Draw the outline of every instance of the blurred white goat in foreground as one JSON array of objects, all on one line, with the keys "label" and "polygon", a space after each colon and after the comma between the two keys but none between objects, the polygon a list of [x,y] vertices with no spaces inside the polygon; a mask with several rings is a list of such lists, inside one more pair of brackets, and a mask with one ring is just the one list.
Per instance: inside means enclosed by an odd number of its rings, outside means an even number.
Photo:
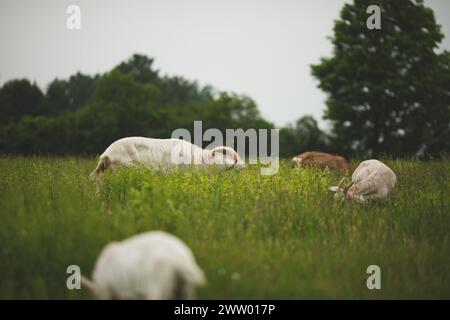
[{"label": "blurred white goat in foreground", "polygon": [[344,188],[340,188],[344,179],[341,180],[338,186],[329,187],[329,190],[336,193],[335,197],[338,198],[354,200],[360,203],[367,203],[374,200],[382,200],[386,199],[388,195],[395,187],[397,179],[395,173],[390,168],[380,161],[373,159],[361,162],[352,175],[352,182]]},{"label": "blurred white goat in foreground", "polygon": [[153,231],[134,236],[121,242],[113,242],[105,247],[97,260],[92,276],[92,281],[82,276],[82,285],[87,287],[100,299],[193,299],[195,294],[195,287],[205,284],[204,274],[196,262],[191,250],[177,237],[161,231]]},{"label": "blurred white goat in foreground", "polygon": [[110,145],[100,157],[97,167],[90,175],[97,175],[109,168],[113,169],[117,166],[127,166],[135,164],[142,164],[151,166],[160,169],[167,169],[174,166],[201,165],[221,165],[230,168],[236,167],[241,169],[245,164],[234,149],[224,146],[220,146],[210,150],[205,150],[189,142],[178,139],[156,139],[140,137],[128,137],[116,141]]}]

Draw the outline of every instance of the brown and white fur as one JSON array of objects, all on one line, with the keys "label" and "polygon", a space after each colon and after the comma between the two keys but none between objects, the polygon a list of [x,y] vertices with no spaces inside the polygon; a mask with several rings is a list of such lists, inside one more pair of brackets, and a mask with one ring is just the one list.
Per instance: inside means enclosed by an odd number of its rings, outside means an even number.
[{"label": "brown and white fur", "polygon": [[159,169],[166,169],[178,166],[203,165],[210,165],[214,164],[228,168],[241,168],[245,167],[245,163],[241,160],[237,152],[232,148],[225,146],[220,146],[210,150],[201,148],[189,142],[178,139],[156,139],[140,137],[127,137],[114,142],[100,155],[98,164],[90,176],[96,176],[108,169],[113,169],[119,166],[128,166],[140,164],[150,166]]},{"label": "brown and white fur", "polygon": [[296,166],[313,165],[322,168],[328,167],[332,169],[349,170],[350,168],[349,162],[344,158],[340,156],[330,154],[322,152],[314,151],[305,152],[300,154],[292,159],[292,166]]}]

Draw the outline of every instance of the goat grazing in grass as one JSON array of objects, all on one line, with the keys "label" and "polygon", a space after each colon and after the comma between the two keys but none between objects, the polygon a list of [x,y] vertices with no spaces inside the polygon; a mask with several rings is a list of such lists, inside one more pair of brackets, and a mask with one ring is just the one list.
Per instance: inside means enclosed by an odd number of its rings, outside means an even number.
[{"label": "goat grazing in grass", "polygon": [[156,139],[140,137],[128,137],[116,141],[110,145],[100,157],[98,164],[90,176],[95,176],[108,169],[113,169],[118,166],[126,166],[142,164],[151,166],[160,169],[166,169],[177,166],[202,165],[214,165],[224,166],[228,168],[243,168],[245,164],[234,149],[226,146],[221,146],[211,149],[203,149],[189,142],[178,139]]},{"label": "goat grazing in grass", "polygon": [[348,170],[350,167],[348,161],[344,158],[340,156],[330,154],[322,152],[314,151],[306,152],[300,154],[292,159],[292,166],[314,165],[320,168],[328,167],[334,169]]},{"label": "goat grazing in grass", "polygon": [[82,276],[82,285],[90,289],[99,299],[182,299],[190,299],[194,298],[196,287],[205,284],[204,274],[197,264],[191,251],[181,240],[170,234],[160,231],[154,231],[134,236],[121,242],[114,242],[109,244],[104,248],[96,262],[92,276],[92,281]]},{"label": "goat grazing in grass", "polygon": [[345,188],[341,188],[341,185],[344,179],[341,180],[338,186],[329,187],[329,191],[336,192],[335,198],[339,198],[353,200],[360,203],[367,203],[374,200],[382,200],[386,199],[390,192],[395,188],[397,180],[395,173],[390,168],[380,161],[373,159],[361,162],[354,172],[353,171],[351,182]]}]

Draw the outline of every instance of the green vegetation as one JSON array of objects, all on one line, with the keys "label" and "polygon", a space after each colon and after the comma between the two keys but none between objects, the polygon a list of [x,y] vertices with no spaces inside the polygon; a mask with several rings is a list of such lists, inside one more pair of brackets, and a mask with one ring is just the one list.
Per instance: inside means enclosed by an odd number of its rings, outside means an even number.
[{"label": "green vegetation", "polygon": [[[425,5],[423,0],[380,0],[375,3],[370,0],[354,0],[354,2],[345,4],[338,19],[334,25],[334,34],[331,39],[333,46],[333,53],[331,57],[321,59],[320,63],[312,66],[312,73],[319,81],[319,87],[328,94],[324,118],[330,120],[332,128],[332,144],[338,146],[341,153],[354,152],[375,157],[383,153],[396,157],[419,154],[436,156],[443,152],[450,152],[450,51],[444,51],[440,53],[436,50],[444,37],[440,27],[436,22],[433,11]],[[367,9],[372,4],[381,6],[381,30],[371,30],[366,27]]]},{"label": "green vegetation", "polygon": [[[124,169],[105,175],[102,185],[96,193],[96,184],[88,179],[88,174],[95,166],[95,160],[79,158],[1,157],[0,162],[0,298],[76,299],[92,297],[84,290],[66,290],[66,266],[77,263],[85,275],[89,275],[98,254],[106,243],[149,230],[165,230],[178,236],[190,246],[208,279],[208,285],[199,290],[199,298],[209,299],[252,298],[293,299],[324,298],[361,298],[365,299],[394,298],[450,298],[450,159],[425,162],[414,160],[385,160],[398,175],[398,187],[386,203],[365,206],[348,203],[339,206],[327,190],[328,186],[337,184],[340,174],[314,169],[293,169],[285,162],[275,176],[260,176],[258,165],[242,171],[188,170],[164,174],[144,169]],[[380,265],[382,274],[382,289],[371,291],[366,288],[366,267],[372,264]]]},{"label": "green vegetation", "polygon": [[[344,5],[339,18],[335,22],[332,38],[333,54],[311,66],[312,74],[318,81],[318,85],[327,95],[324,117],[329,123],[330,133],[319,129],[316,119],[306,115],[280,129],[280,156],[287,157],[309,150],[317,150],[349,156],[377,157],[384,154],[396,157],[418,156],[428,158],[450,153],[450,52],[437,50],[444,37],[431,9],[420,0],[376,1],[381,8],[382,30],[370,30],[366,27],[367,7],[373,4],[371,0],[355,0]],[[136,54],[101,74],[91,75],[77,73],[66,79],[55,79],[43,90],[26,78],[7,81],[0,89],[0,154],[45,155],[95,155],[119,138],[136,135],[155,138],[168,138],[176,128],[192,130],[194,120],[202,120],[204,129],[215,128],[220,130],[240,128],[271,129],[275,125],[262,117],[256,103],[251,97],[217,90],[210,86],[201,86],[196,82],[177,76],[162,75],[155,67],[153,58],[140,54]],[[293,117],[301,113],[304,102],[299,101],[298,110],[292,110]],[[271,108],[279,108],[275,102]]]},{"label": "green vegetation", "polygon": [[[344,6],[334,28],[333,55],[312,66],[312,73],[327,94],[325,118],[330,121],[330,133],[322,131],[313,117],[307,115],[280,129],[280,157],[288,157],[310,149],[366,158],[387,155],[394,158],[385,159],[398,176],[398,187],[387,202],[364,206],[350,203],[338,204],[326,189],[341,179],[338,173],[313,169],[293,169],[285,162],[275,176],[261,176],[258,165],[242,171],[188,170],[164,174],[142,168],[121,170],[104,175],[101,186],[87,178],[97,163],[90,156],[100,153],[115,140],[128,136],[168,138],[177,127],[193,131],[194,120],[202,120],[203,129],[271,129],[275,125],[262,117],[254,100],[247,96],[217,90],[177,76],[161,75],[152,58],[137,54],[102,74],[88,75],[77,73],[67,79],[55,79],[43,90],[26,78],[4,82],[0,92],[0,299],[17,298],[66,299],[91,298],[89,292],[66,289],[66,267],[75,264],[80,266],[85,275],[89,275],[97,256],[105,244],[148,230],[164,230],[179,236],[191,247],[210,283],[199,291],[199,298],[212,299],[246,298],[275,299],[338,298],[450,298],[450,159],[446,154],[450,154],[450,52],[436,50],[444,37],[432,11],[419,0],[378,1],[382,16],[382,30],[369,30],[365,27],[369,0],[356,0]],[[366,267],[379,264],[382,274],[382,290],[369,291],[366,287]],[[429,159],[424,163],[409,156]]]},{"label": "green vegetation", "polygon": [[[204,130],[211,128],[219,129],[225,135],[225,130],[235,128],[272,129],[275,125],[262,118],[255,102],[249,97],[227,92],[220,92],[209,86],[201,87],[195,82],[179,77],[160,76],[158,71],[153,68],[153,59],[136,54],[129,59],[101,75],[89,76],[78,73],[66,80],[56,79],[49,84],[46,92],[41,92],[39,88],[25,79],[8,81],[0,89],[0,154],[45,155],[95,155],[116,140],[128,136],[140,136],[156,138],[169,138],[175,129],[184,128],[193,132],[193,122],[201,119]],[[318,149],[326,151],[334,151],[326,143],[327,139],[325,133],[320,130],[316,120],[309,116],[304,116],[297,121],[295,126],[289,125],[281,129],[280,136],[281,156],[290,156],[306,149]]]}]

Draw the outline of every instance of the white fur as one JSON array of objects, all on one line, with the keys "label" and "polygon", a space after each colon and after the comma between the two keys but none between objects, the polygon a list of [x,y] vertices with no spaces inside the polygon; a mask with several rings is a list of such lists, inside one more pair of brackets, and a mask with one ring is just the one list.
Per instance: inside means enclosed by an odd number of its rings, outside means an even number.
[{"label": "white fur", "polygon": [[291,163],[293,166],[298,165],[300,165],[302,163],[303,159],[302,159],[297,156],[295,156],[294,158],[293,156]]},{"label": "white fur", "polygon": [[224,165],[227,167],[236,167],[241,168],[246,165],[239,157],[236,151],[228,147],[219,147],[209,150],[205,150],[189,142],[178,139],[156,139],[140,137],[128,137],[116,141],[110,145],[100,157],[100,162],[108,157],[110,163],[109,167],[113,169],[120,165],[127,166],[135,164],[145,164],[160,169],[165,169],[176,166],[201,165],[209,164]]},{"label": "white fur", "polygon": [[195,294],[195,287],[205,284],[204,274],[197,264],[191,251],[181,240],[170,234],[160,231],[153,231],[134,236],[121,242],[114,242],[106,246],[101,253],[96,263],[92,276],[92,282],[83,277],[83,284],[89,287],[98,298],[103,299],[192,299]]},{"label": "white fur", "polygon": [[[366,203],[375,200],[384,200],[395,187],[397,180],[395,173],[386,165],[378,160],[372,159],[361,162],[352,175],[352,182],[349,187],[345,196],[348,199],[354,200],[361,203]],[[341,188],[335,186],[328,189],[334,192],[342,191]],[[337,193],[336,196],[340,196]]]}]

